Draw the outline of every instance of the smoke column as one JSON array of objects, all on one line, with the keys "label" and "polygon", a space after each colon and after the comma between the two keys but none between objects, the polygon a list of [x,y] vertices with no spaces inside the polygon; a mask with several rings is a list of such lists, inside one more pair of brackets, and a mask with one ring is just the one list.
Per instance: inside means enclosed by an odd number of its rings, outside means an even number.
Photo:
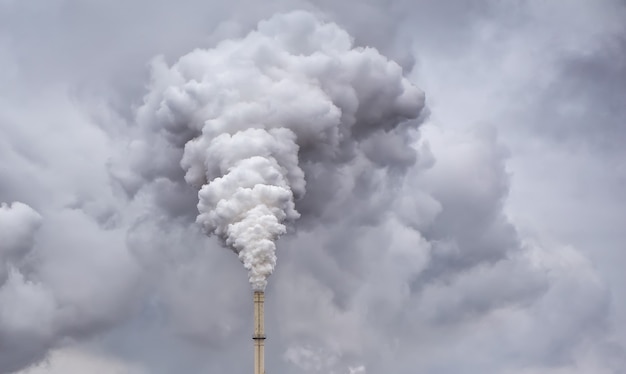
[{"label": "smoke column", "polygon": [[154,62],[151,88],[137,114],[138,124],[149,131],[163,134],[170,148],[179,150],[179,164],[185,172],[185,181],[198,189],[197,220],[208,235],[216,235],[237,254],[247,270],[252,289],[263,291],[276,264],[275,240],[286,232],[286,225],[300,217],[295,202],[307,192],[302,162],[333,165],[348,164],[361,155],[360,144],[374,135],[391,131],[405,120],[417,117],[424,105],[424,94],[404,78],[401,67],[371,48],[356,47],[348,33],[335,24],[323,22],[310,13],[294,12],[275,16],[259,23],[257,29],[237,40],[225,40],[211,49],[198,49],[182,57],[169,68],[161,59]]}]

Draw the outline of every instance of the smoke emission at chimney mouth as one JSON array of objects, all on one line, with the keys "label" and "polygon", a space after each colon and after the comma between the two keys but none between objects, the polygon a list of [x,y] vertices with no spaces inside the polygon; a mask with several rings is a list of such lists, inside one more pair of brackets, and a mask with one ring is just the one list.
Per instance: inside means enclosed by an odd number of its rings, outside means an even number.
[{"label": "smoke emission at chimney mouth", "polygon": [[276,240],[287,231],[287,226],[301,217],[294,202],[306,194],[307,185],[302,163],[333,167],[351,162],[359,157],[368,157],[366,150],[376,148],[375,143],[397,129],[399,124],[417,117],[424,106],[424,94],[403,76],[402,68],[372,48],[356,47],[350,35],[336,24],[324,22],[304,10],[275,16],[258,24],[257,28],[242,38],[223,41],[211,49],[197,49],[182,57],[170,67],[158,59],[154,62],[150,89],[137,113],[137,121],[146,131],[161,132],[171,148],[180,150],[179,164],[185,172],[185,181],[198,190],[198,213],[196,221],[208,235],[216,235],[237,254],[247,271],[253,290],[264,290],[276,264]]}]

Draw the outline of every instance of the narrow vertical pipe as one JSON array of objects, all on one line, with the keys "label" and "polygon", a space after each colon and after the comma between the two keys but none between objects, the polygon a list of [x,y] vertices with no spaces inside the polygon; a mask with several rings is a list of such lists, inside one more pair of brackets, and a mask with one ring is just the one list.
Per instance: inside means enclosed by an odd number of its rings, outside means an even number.
[{"label": "narrow vertical pipe", "polygon": [[254,291],[254,333],[253,337],[254,343],[254,374],[265,374],[264,363],[264,342],[266,337],[264,330],[264,291]]}]

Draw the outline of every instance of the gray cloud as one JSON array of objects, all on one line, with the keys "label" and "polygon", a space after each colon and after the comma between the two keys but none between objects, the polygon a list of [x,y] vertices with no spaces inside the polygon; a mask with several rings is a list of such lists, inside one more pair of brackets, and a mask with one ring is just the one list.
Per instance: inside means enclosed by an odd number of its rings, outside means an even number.
[{"label": "gray cloud", "polygon": [[[0,373],[37,363],[53,350],[51,373],[66,349],[94,352],[130,363],[126,372],[246,372],[251,366],[248,284],[237,259],[194,226],[196,192],[184,184],[175,149],[168,152],[157,136],[142,139],[161,151],[148,158],[125,158],[139,134],[134,118],[149,79],[149,61],[158,54],[170,65],[195,48],[210,48],[223,38],[244,35],[262,18],[298,7],[317,10],[349,31],[359,45],[371,45],[398,62],[425,93],[429,107],[419,131],[382,133],[362,144],[365,156],[341,168],[306,165],[307,195],[296,203],[303,216],[278,243],[278,265],[268,287],[268,367],[276,372],[333,373],[414,373],[498,372],[507,373],[618,373],[624,370],[622,263],[624,184],[622,128],[624,6],[620,1],[574,2],[481,2],[477,4],[397,1],[266,3],[239,1],[235,4],[187,1],[177,3],[132,1],[123,6],[96,1],[3,2],[0,10],[0,201],[28,203],[38,214],[15,203],[8,221],[0,216],[1,266],[7,271],[0,289],[0,345],[10,344],[0,355]],[[153,165],[138,176],[126,172],[135,165]]]}]

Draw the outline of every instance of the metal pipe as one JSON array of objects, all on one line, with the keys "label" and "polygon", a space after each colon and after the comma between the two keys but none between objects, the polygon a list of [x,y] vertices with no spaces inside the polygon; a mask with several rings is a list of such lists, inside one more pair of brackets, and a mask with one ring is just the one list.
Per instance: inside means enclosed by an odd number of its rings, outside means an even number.
[{"label": "metal pipe", "polygon": [[254,291],[254,333],[253,337],[254,343],[254,374],[265,374],[264,363],[264,343],[266,338],[264,330],[264,291]]}]

